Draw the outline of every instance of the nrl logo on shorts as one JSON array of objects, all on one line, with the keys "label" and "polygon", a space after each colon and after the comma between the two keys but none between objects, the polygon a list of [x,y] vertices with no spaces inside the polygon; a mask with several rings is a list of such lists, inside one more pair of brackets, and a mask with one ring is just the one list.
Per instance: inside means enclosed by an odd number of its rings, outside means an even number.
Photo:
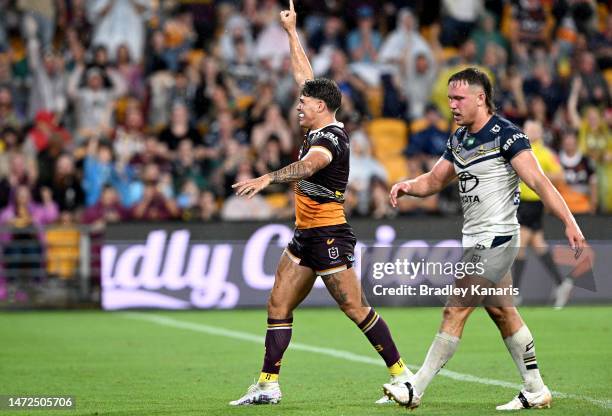
[{"label": "nrl logo on shorts", "polygon": [[329,258],[332,259],[337,259],[339,256],[339,252],[338,247],[332,247],[328,249]]}]

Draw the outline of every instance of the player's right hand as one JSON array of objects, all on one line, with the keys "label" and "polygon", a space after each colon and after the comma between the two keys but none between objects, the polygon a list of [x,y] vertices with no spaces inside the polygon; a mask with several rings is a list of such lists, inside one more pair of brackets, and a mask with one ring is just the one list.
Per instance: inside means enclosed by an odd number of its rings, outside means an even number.
[{"label": "player's right hand", "polygon": [[586,240],[581,231],[578,225],[574,222],[566,226],[565,233],[568,240],[570,246],[575,252],[575,258],[579,258],[586,245]]},{"label": "player's right hand", "polygon": [[281,11],[280,16],[281,23],[284,29],[288,32],[294,31],[296,28],[296,14],[294,8],[293,0],[289,0],[289,10]]},{"label": "player's right hand", "polygon": [[407,182],[400,182],[393,185],[389,195],[391,205],[395,208],[397,208],[397,199],[405,195],[408,195],[411,188],[411,184]]}]

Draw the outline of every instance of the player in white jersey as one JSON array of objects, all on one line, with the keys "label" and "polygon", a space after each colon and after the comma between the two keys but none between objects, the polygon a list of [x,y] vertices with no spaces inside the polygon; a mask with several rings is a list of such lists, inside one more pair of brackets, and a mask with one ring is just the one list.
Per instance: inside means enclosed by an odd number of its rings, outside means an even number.
[{"label": "player in white jersey", "polygon": [[[574,218],[560,195],[544,174],[530,149],[529,140],[519,128],[494,113],[491,83],[486,74],[473,67],[452,75],[448,84],[449,103],[455,122],[461,127],[449,138],[446,151],[430,172],[394,185],[390,194],[391,205],[397,206],[397,198],[405,195],[424,197],[440,192],[453,178],[458,178],[464,215],[463,242],[466,254],[463,258],[483,260],[487,264],[482,275],[470,277],[471,281],[490,285],[511,284],[510,268],[518,250],[519,242],[519,226],[516,216],[519,199],[519,178],[537,193],[549,210],[563,222],[569,243],[579,257],[585,244],[585,240]],[[498,411],[550,407],[552,399],[549,389],[543,383],[536,360],[533,337],[513,304],[504,302],[500,304],[486,304],[485,308],[500,330],[503,339],[522,377],[524,388],[508,403],[497,407]],[[382,386],[386,395],[406,407],[414,408],[419,405],[424,392],[431,380],[454,354],[458,346],[466,321],[476,305],[475,299],[450,298],[444,310],[442,324],[419,371],[407,383],[390,383]],[[457,286],[466,284],[465,278],[456,282]]]}]

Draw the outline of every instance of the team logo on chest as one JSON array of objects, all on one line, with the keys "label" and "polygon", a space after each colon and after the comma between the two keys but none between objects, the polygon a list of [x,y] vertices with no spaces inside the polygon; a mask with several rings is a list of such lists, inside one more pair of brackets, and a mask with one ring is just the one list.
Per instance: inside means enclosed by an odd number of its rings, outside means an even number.
[{"label": "team logo on chest", "polygon": [[477,187],[479,183],[479,181],[477,177],[473,175],[466,171],[464,171],[458,174],[459,182],[459,193],[467,193],[471,191]]}]

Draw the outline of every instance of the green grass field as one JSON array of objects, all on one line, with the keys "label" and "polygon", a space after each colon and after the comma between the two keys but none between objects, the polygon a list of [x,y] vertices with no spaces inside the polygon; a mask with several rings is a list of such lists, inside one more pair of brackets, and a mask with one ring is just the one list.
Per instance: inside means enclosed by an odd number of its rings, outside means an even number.
[{"label": "green grass field", "polygon": [[[105,415],[395,415],[407,412],[396,405],[375,405],[387,376],[385,368],[358,329],[338,311],[333,309],[302,309],[295,312],[293,338],[297,348],[289,348],[284,358],[281,382],[284,397],[281,405],[231,408],[226,403],[240,396],[258,374],[261,364],[266,315],[264,310],[179,312],[113,313],[83,311],[0,313],[0,395],[72,395],[76,397],[76,411],[0,411],[4,414]],[[539,364],[546,382],[557,393],[551,410],[538,411],[548,415],[611,414],[612,407],[612,307],[571,307],[558,312],[548,308],[525,308],[521,310],[535,337]],[[521,380],[493,324],[481,309],[472,315],[457,353],[445,368],[460,378],[452,378],[444,371],[433,381],[416,415],[479,415],[496,414],[495,405],[509,400],[517,391],[513,388],[487,384],[494,380],[517,384]],[[388,323],[406,362],[412,365],[421,363],[439,323],[440,309],[379,309]],[[466,375],[478,377],[480,381],[464,381]]]}]

